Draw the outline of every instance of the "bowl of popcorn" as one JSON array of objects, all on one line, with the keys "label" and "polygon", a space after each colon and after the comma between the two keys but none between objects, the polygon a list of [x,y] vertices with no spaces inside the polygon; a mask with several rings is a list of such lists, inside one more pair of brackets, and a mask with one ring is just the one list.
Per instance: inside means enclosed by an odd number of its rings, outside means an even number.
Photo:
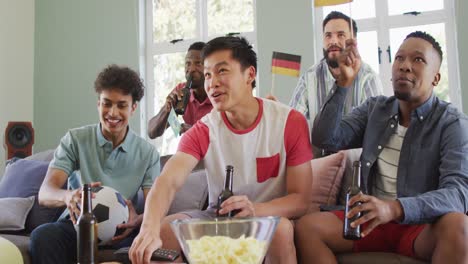
[{"label": "bowl of popcorn", "polygon": [[212,220],[196,219],[190,219],[176,220],[171,223],[171,227],[175,234],[184,253],[190,264],[215,264],[262,263],[280,218],[278,217],[251,217],[249,218],[216,218]]}]

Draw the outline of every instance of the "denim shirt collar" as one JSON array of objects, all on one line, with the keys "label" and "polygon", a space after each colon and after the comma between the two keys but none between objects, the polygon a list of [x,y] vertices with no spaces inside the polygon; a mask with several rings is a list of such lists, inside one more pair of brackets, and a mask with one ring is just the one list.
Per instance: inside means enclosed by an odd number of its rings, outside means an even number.
[{"label": "denim shirt collar", "polygon": [[[399,116],[399,100],[395,98],[397,97],[392,96],[391,99],[393,99],[392,105],[390,109],[390,112],[389,119],[393,119],[398,120]],[[383,107],[385,107],[384,104]]]},{"label": "denim shirt collar", "polygon": [[433,93],[431,95],[426,102],[425,102],[411,113],[411,117],[414,118],[415,118],[421,122],[425,120],[426,118],[430,113],[431,112],[435,96]]},{"label": "denim shirt collar", "polygon": [[[435,99],[436,98],[434,94],[430,94],[432,95],[425,102],[413,111],[412,111],[411,115],[411,119],[416,119],[420,121],[418,122],[423,122],[430,113],[432,111],[432,107]],[[399,100],[392,96],[393,100],[392,105],[390,112],[389,119],[393,119],[398,120],[399,116]]]},{"label": "denim shirt collar", "polygon": [[[127,125],[127,134],[123,142],[120,144],[119,148],[125,152],[126,152],[129,150],[132,139],[134,136],[133,132]],[[102,147],[107,143],[110,143],[112,146],[112,142],[107,140],[103,135],[102,132],[101,125],[99,122],[97,129],[97,138],[99,146]]]}]

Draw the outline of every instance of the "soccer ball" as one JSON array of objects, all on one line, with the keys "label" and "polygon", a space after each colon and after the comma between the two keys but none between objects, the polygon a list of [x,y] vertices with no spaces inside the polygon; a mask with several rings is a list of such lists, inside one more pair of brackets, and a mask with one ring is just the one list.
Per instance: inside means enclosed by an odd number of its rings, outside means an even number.
[{"label": "soccer ball", "polygon": [[95,198],[92,199],[93,213],[98,221],[98,245],[105,245],[112,241],[112,237],[120,234],[126,229],[117,229],[117,225],[127,222],[129,217],[129,210],[124,198],[119,192],[112,188],[107,186],[93,187],[92,190],[95,194]]}]

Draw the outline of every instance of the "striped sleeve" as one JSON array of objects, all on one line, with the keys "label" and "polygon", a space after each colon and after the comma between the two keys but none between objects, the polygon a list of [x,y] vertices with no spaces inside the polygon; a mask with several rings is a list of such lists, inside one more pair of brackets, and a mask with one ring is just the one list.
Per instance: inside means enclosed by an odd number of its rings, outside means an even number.
[{"label": "striped sleeve", "polygon": [[297,111],[301,113],[308,119],[310,119],[309,110],[308,93],[308,89],[306,81],[306,74],[302,74],[294,91],[291,100],[289,104],[289,106],[293,108]]},{"label": "striped sleeve", "polygon": [[381,81],[377,74],[369,67],[371,66],[366,66],[368,67],[363,75],[361,82],[359,83],[362,93],[361,91],[361,96],[359,99],[359,104],[361,104],[369,98],[381,95],[383,95],[383,86]]}]

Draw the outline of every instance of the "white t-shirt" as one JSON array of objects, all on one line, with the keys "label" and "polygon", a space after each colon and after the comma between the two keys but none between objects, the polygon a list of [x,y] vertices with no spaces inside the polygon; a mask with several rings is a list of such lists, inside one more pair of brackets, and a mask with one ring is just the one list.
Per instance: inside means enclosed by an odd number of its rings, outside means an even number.
[{"label": "white t-shirt", "polygon": [[303,115],[287,106],[273,101],[256,98],[259,103],[259,114],[252,126],[244,130],[237,130],[232,127],[227,118],[225,113],[214,110],[205,116],[184,134],[177,150],[191,155],[199,160],[203,159],[207,176],[210,204],[214,203],[224,186],[225,171],[226,165],[234,166],[233,185],[233,194],[238,195],[245,195],[253,202],[265,202],[286,195],[286,166],[296,166],[310,161],[312,157],[307,123]]},{"label": "white t-shirt", "polygon": [[373,188],[373,194],[377,197],[381,199],[389,200],[393,200],[397,198],[396,185],[397,187],[397,178],[398,166],[402,144],[407,130],[405,126],[398,125],[398,127],[394,134],[392,135],[380,154],[377,161],[377,170],[375,182]]}]

